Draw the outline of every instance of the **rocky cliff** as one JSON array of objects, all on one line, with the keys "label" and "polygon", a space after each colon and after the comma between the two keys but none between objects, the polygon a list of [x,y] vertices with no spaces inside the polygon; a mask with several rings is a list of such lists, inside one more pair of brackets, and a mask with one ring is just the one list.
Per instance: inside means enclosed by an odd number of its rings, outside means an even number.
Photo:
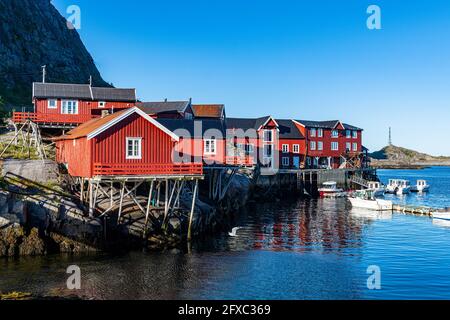
[{"label": "rocky cliff", "polygon": [[42,79],[41,66],[47,65],[47,82],[59,82],[86,83],[91,75],[95,86],[108,86],[101,76],[94,63],[93,59],[83,44],[77,31],[69,29],[65,19],[48,0],[0,0],[0,94],[8,107],[30,106],[32,90],[31,83]]}]

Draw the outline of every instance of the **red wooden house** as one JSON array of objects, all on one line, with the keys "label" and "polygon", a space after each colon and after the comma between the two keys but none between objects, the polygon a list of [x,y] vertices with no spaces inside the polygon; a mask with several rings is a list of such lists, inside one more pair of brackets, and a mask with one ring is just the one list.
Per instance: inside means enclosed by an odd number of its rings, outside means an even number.
[{"label": "red wooden house", "polygon": [[317,121],[295,120],[296,125],[305,137],[306,141],[307,154],[306,161],[306,167],[311,168],[327,168],[354,167],[362,167],[363,148],[362,143],[362,129],[342,122],[338,120],[328,121]]},{"label": "red wooden house", "polygon": [[275,168],[300,168],[305,158],[305,139],[292,120],[277,120],[270,116],[255,119],[231,118],[227,118],[227,129],[235,134],[235,150],[231,150],[232,154],[237,149],[239,154],[252,155],[254,159],[259,159],[253,163],[258,163],[264,166]]},{"label": "red wooden house", "polygon": [[12,120],[16,123],[21,123],[29,119],[37,123],[42,126],[57,127],[73,127],[97,117],[100,117],[105,111],[111,113],[136,106],[136,93],[135,89],[125,89],[93,87],[88,84],[36,83],[33,83],[33,96],[34,112],[15,112]]},{"label": "red wooden house", "polygon": [[55,139],[57,148],[57,162],[66,165],[71,176],[84,178],[118,176],[146,176],[201,175],[203,171],[202,163],[178,163],[174,161],[174,150],[179,140],[178,136],[138,108],[134,107],[100,118],[93,119],[83,124],[64,135]]}]

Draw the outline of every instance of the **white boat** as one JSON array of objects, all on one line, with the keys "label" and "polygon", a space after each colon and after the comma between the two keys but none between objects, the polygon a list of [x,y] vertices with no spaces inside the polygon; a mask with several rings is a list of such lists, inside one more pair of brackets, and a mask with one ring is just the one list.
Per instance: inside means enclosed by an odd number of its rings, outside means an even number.
[{"label": "white boat", "polygon": [[367,191],[372,191],[375,198],[376,197],[380,197],[384,196],[385,191],[385,187],[380,184],[382,183],[378,182],[372,181],[368,183],[368,187]]},{"label": "white boat", "polygon": [[426,180],[417,180],[416,185],[413,185],[411,188],[411,192],[428,192],[430,188],[430,184],[429,186]]},{"label": "white boat", "polygon": [[410,182],[408,180],[396,179],[390,179],[387,187],[386,188],[386,193],[390,193],[400,195],[409,193],[411,190]]},{"label": "white boat", "polygon": [[432,213],[432,218],[435,219],[450,221],[450,208],[445,208],[447,209],[438,210]]},{"label": "white boat", "polygon": [[392,201],[377,199],[374,196],[373,192],[365,190],[355,192],[348,198],[354,208],[361,208],[373,210],[378,211],[393,211],[393,203]]},{"label": "white boat", "polygon": [[399,182],[396,193],[397,195],[401,195],[410,193],[411,189],[411,186],[409,181],[407,180],[398,180]]},{"label": "white boat", "polygon": [[337,188],[337,183],[333,181],[324,182],[322,188],[318,189],[321,198],[322,197],[329,197],[333,198],[338,197],[344,197],[346,194],[343,189],[339,188]]},{"label": "white boat", "polygon": [[395,194],[397,191],[398,186],[399,182],[399,180],[397,179],[390,179],[386,188],[385,192],[388,193]]}]

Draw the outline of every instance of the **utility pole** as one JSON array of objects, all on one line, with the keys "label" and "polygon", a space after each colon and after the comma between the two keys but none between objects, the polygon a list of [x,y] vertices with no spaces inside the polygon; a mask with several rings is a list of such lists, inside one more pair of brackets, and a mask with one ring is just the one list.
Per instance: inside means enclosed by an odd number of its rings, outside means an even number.
[{"label": "utility pole", "polygon": [[389,129],[389,146],[392,146],[392,131],[390,126]]},{"label": "utility pole", "polygon": [[42,66],[42,83],[45,83],[46,81],[46,65]]}]

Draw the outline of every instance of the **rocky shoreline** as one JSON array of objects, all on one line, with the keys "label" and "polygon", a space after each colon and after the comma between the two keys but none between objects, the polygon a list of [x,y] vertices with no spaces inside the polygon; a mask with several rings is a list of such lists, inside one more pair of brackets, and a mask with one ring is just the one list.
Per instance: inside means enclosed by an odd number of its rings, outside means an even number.
[{"label": "rocky shoreline", "polygon": [[[114,216],[104,219],[87,217],[85,208],[75,200],[64,195],[63,191],[65,178],[57,177],[53,170],[42,170],[55,165],[38,161],[32,163],[34,179],[44,181],[48,178],[61,189],[61,193],[53,193],[25,186],[8,185],[3,177],[0,194],[0,257],[8,257],[31,256],[62,253],[77,254],[145,248],[157,250],[171,249],[185,242],[188,226],[188,214],[192,200],[190,194],[183,195],[180,200],[183,210],[172,216],[166,226],[160,211],[151,211],[151,224],[144,235],[143,217],[136,208],[128,207],[129,213],[124,214],[122,223],[118,225]],[[247,203],[252,187],[251,177],[244,174],[236,174],[225,198],[219,203],[212,203],[203,197],[197,200],[192,227],[194,236],[209,234],[229,230],[235,213]],[[18,162],[20,174],[27,175],[27,170],[23,170],[24,166],[31,165],[29,160],[21,166]],[[38,172],[47,172],[43,176],[34,176]]]}]

